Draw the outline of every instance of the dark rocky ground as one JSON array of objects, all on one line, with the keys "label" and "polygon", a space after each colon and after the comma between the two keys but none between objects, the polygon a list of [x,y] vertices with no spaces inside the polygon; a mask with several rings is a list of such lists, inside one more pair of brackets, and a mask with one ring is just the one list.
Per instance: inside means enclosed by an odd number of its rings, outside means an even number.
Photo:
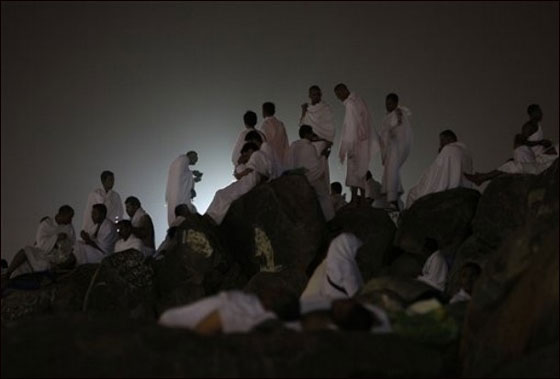
[{"label": "dark rocky ground", "polygon": [[[461,188],[425,196],[401,214],[397,228],[382,210],[344,207],[327,226],[313,191],[303,176],[288,176],[260,186],[235,202],[220,228],[197,216],[186,220],[177,236],[177,246],[161,261],[145,263],[135,250],[109,257],[100,264],[82,266],[54,280],[39,277],[40,289],[4,291],[1,309],[1,376],[6,377],[313,377],[559,377],[559,334],[558,161],[540,176],[506,175],[493,180],[483,194]],[[434,295],[432,289],[414,280],[429,255],[429,245],[434,243],[453,252],[455,257],[445,295],[450,296],[458,289],[460,264],[471,261],[484,267],[470,302],[445,306],[445,311],[435,318],[400,319],[397,313],[391,313],[396,332],[389,335],[331,331],[296,333],[272,324],[246,334],[201,337],[190,332],[159,327],[155,322],[159,314],[169,307],[186,304],[224,289],[243,288],[256,293],[266,283],[285,286],[300,294],[310,273],[325,255],[329,240],[341,230],[353,232],[365,242],[356,258],[367,284],[358,296],[388,306],[382,299],[391,299],[391,305],[398,308]]]}]

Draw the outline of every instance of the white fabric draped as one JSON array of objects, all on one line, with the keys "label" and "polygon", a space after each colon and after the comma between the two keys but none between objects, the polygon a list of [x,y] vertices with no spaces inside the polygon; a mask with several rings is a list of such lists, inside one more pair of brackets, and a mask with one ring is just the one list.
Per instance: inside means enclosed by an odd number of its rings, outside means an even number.
[{"label": "white fabric draped", "polygon": [[289,143],[285,127],[282,121],[273,116],[271,116],[264,119],[260,129],[266,137],[266,141],[270,146],[275,156],[276,162],[283,167],[284,163],[285,155],[289,147]]},{"label": "white fabric draped", "polygon": [[[404,191],[402,185],[400,175],[400,168],[406,160],[410,152],[413,134],[409,119],[411,115],[410,110],[405,107],[399,106],[384,118],[380,132],[380,143],[382,158],[384,169],[382,179],[382,193],[385,194],[389,202],[396,201]],[[402,113],[402,121],[399,125],[397,111],[399,108]]]},{"label": "white fabric draped", "polygon": [[269,177],[271,174],[271,165],[265,154],[259,150],[253,153],[245,167],[252,169],[252,172],[222,189],[218,190],[215,195],[206,212],[217,224],[221,224],[232,202],[251,190],[261,181],[261,175]]},{"label": "white fabric draped", "polygon": [[364,101],[360,97],[352,92],[343,103],[345,106],[345,115],[343,123],[339,153],[339,157],[342,163],[348,158],[347,165],[346,186],[365,188],[365,178],[372,156],[378,151],[379,147],[378,135],[372,126],[371,116]]},{"label": "white fabric draped", "polygon": [[132,234],[125,240],[121,238],[116,242],[114,252],[116,253],[124,251],[131,249],[134,249],[143,253],[146,257],[146,252],[142,240]]},{"label": "white fabric draped", "polygon": [[[549,167],[558,156],[556,155],[550,155],[550,158],[539,159],[534,153],[532,149],[524,145],[515,148],[513,154],[514,160],[506,162],[496,169],[499,171],[512,174],[531,174],[538,175]],[[546,156],[548,154],[542,154],[540,157]]]},{"label": "white fabric draped", "polygon": [[124,211],[123,203],[119,194],[112,189],[107,192],[102,188],[97,188],[89,194],[85,210],[83,222],[82,226],[82,230],[87,230],[94,224],[91,215],[93,205],[98,204],[104,204],[107,208],[107,218],[113,222],[117,222],[123,219]]},{"label": "white fabric draped", "polygon": [[146,216],[147,214],[143,208],[141,207],[139,207],[134,214],[130,221],[133,227],[141,227],[142,225],[141,221],[142,217]]},{"label": "white fabric draped", "polygon": [[423,266],[422,273],[417,279],[424,282],[433,287],[441,291],[444,291],[447,278],[448,271],[448,267],[444,257],[442,253],[438,250],[431,255],[427,260]]},{"label": "white fabric draped", "polygon": [[246,134],[252,131],[257,131],[261,136],[263,140],[263,142],[266,142],[266,136],[262,132],[258,130],[253,128],[249,128],[245,127],[240,133],[234,147],[232,154],[232,162],[235,168],[236,167],[238,166],[238,161],[241,155],[241,152],[242,148],[246,142],[245,141]]},{"label": "white fabric draped", "polygon": [[[72,247],[76,240],[74,228],[71,224],[67,225],[59,225],[52,217],[48,217],[40,222],[37,230],[34,246],[27,246],[23,249],[27,258],[27,262],[19,267],[14,273],[13,276],[35,271],[42,271],[50,269],[53,264],[58,264],[64,262],[71,254]],[[63,233],[67,235],[67,239],[57,243],[58,234]]]},{"label": "white fabric draped", "polygon": [[462,288],[450,299],[449,303],[451,304],[459,302],[469,301],[471,300],[471,296]]},{"label": "white fabric draped", "polygon": [[[327,256],[314,272],[307,285],[301,297],[302,300],[320,297],[330,299],[344,298],[351,297],[357,293],[363,285],[363,280],[355,259],[358,250],[364,243],[353,234],[349,233],[342,233],[331,241],[328,249]],[[344,289],[344,291],[337,288],[330,283],[334,283],[336,286]]]},{"label": "white fabric draped", "polygon": [[472,157],[465,144],[458,142],[455,142],[445,145],[429,168],[425,171],[416,185],[409,191],[406,204],[407,209],[418,199],[428,194],[447,190],[460,187],[472,188],[472,183],[464,177],[463,173],[472,173],[473,170]]},{"label": "white fabric draped", "polygon": [[162,314],[158,322],[161,325],[166,327],[194,329],[200,322],[213,312],[218,311],[222,327],[223,333],[247,332],[257,325],[266,320],[276,318],[276,315],[272,312],[265,310],[257,296],[251,294],[247,294],[237,290],[221,292],[215,296],[208,297],[188,305],[169,309]]},{"label": "white fabric draped", "polygon": [[175,217],[175,207],[180,204],[185,204],[188,206],[192,213],[196,213],[196,209],[191,201],[191,191],[194,187],[194,180],[193,175],[189,167],[189,158],[185,155],[181,155],[172,162],[169,168],[168,175],[165,200],[166,200],[169,226]]},{"label": "white fabric draped", "polygon": [[106,219],[100,224],[94,224],[90,229],[86,230],[92,240],[101,250],[88,245],[83,241],[77,241],[74,248],[74,253],[78,264],[93,263],[98,263],[106,256],[114,252],[114,249],[118,236],[116,225],[108,219]]},{"label": "white fabric draped", "polygon": [[332,111],[330,107],[327,103],[321,101],[315,105],[309,104],[305,113],[301,120],[300,125],[306,124],[312,127],[315,134],[316,134],[322,139],[332,142],[334,141],[335,135],[334,119]]},{"label": "white fabric draped", "polygon": [[334,216],[334,209],[331,202],[329,194],[329,187],[325,179],[325,167],[312,143],[306,139],[301,139],[292,143],[286,155],[286,164],[289,169],[302,168],[306,169],[306,176],[309,182],[315,191],[321,207],[324,216],[326,221],[330,221]]}]

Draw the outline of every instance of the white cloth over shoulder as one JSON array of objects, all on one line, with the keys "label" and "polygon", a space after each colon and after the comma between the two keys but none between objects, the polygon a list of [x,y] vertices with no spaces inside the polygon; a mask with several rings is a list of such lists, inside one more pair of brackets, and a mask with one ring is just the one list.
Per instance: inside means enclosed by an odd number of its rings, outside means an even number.
[{"label": "white cloth over shoulder", "polygon": [[422,275],[418,276],[417,279],[424,282],[429,285],[441,291],[444,291],[448,273],[448,268],[446,260],[442,253],[439,250],[430,255],[423,267],[422,271]]},{"label": "white cloth over shoulder", "polygon": [[271,174],[271,165],[265,154],[259,150],[253,153],[245,166],[253,171],[222,189],[218,190],[215,195],[206,212],[217,224],[221,224],[232,202],[251,190],[261,181],[261,175],[269,177]]},{"label": "white cloth over shoulder", "polygon": [[247,294],[236,290],[222,292],[214,296],[208,297],[192,304],[167,310],[161,316],[158,323],[163,326],[168,327],[193,329],[203,320],[214,311],[218,311],[224,333],[247,332],[257,325],[266,320],[276,318],[276,315],[272,312],[265,310],[257,296],[251,294]]},{"label": "white cloth over shoulder", "polygon": [[[51,269],[53,265],[59,264],[65,261],[70,255],[76,238],[74,229],[71,224],[65,225],[59,225],[52,217],[47,217],[39,223],[36,235],[34,246],[25,246],[23,250],[27,258],[27,262],[14,271],[13,277],[15,276],[30,272],[42,271]],[[58,242],[57,241],[59,233],[67,234],[67,238]]]},{"label": "white cloth over shoulder", "polygon": [[342,233],[334,239],[330,243],[326,258],[317,268],[310,279],[307,286],[300,299],[311,299],[315,297],[324,297],[329,299],[333,299],[351,297],[357,293],[363,285],[363,280],[358,266],[355,260],[356,253],[364,243],[353,234],[349,233]]},{"label": "white cloth over shoulder", "polygon": [[191,191],[194,187],[194,180],[193,175],[189,167],[190,161],[187,155],[181,155],[173,161],[169,167],[166,190],[166,194],[165,199],[167,204],[168,222],[169,226],[175,217],[175,207],[180,204],[186,204],[192,213],[196,213],[196,209],[192,203],[191,198]]},{"label": "white cloth over shoulder", "polygon": [[241,155],[241,151],[245,143],[245,138],[248,133],[252,131],[257,131],[261,136],[264,143],[266,140],[266,136],[262,132],[258,130],[253,128],[249,128],[245,127],[240,133],[237,140],[232,152],[232,162],[235,168],[236,167],[238,166],[238,161]]},{"label": "white cloth over shoulder", "polygon": [[347,165],[346,186],[365,188],[365,179],[370,163],[372,156],[379,150],[379,138],[372,126],[371,116],[364,101],[354,93],[351,93],[343,103],[345,106],[345,114],[341,136],[339,155],[341,162],[348,158]]},{"label": "white cloth over shoulder", "polygon": [[[513,154],[514,159],[506,162],[496,169],[499,171],[512,174],[531,174],[538,175],[549,167],[554,161],[554,159],[542,160],[537,159],[532,149],[524,145],[515,148]],[[552,155],[552,157],[557,157],[556,155]]]},{"label": "white cloth over shoulder", "polygon": [[91,216],[93,204],[104,204],[107,209],[107,213],[106,217],[113,222],[117,222],[123,219],[124,211],[123,203],[119,194],[112,189],[107,192],[102,188],[98,188],[91,192],[88,197],[82,226],[82,230],[89,230],[92,226],[94,224]]},{"label": "white cloth over shoulder", "polygon": [[332,142],[334,141],[335,135],[334,119],[332,111],[329,105],[322,101],[313,105],[309,104],[305,113],[299,124],[302,125],[307,124],[312,127],[315,134],[316,134],[322,139]]},{"label": "white cloth over shoulder", "polygon": [[[558,156],[559,149],[558,144],[554,146],[557,154],[547,154],[545,153],[547,149],[541,145],[533,146],[530,148],[533,152],[535,156],[535,160],[539,163],[543,164],[552,163]],[[544,139],[544,135],[542,127],[539,122],[536,132],[527,138],[527,140],[532,142],[542,140]]]},{"label": "white cloth over shoulder", "polygon": [[78,264],[93,263],[98,263],[106,256],[113,253],[118,236],[116,225],[106,218],[101,224],[94,224],[93,227],[86,231],[90,236],[93,242],[95,242],[99,249],[87,244],[83,241],[77,241],[74,248],[74,253]]},{"label": "white cloth over shoulder", "polygon": [[454,142],[444,146],[432,164],[423,174],[418,182],[409,192],[407,199],[406,208],[408,208],[418,199],[428,194],[447,190],[460,187],[468,188],[472,188],[472,183],[464,177],[463,173],[472,173],[473,167],[471,155],[465,144],[458,142]]},{"label": "white cloth over shoulder", "polygon": [[270,146],[275,156],[275,161],[283,168],[286,153],[289,147],[289,143],[285,127],[282,121],[273,116],[265,118],[260,128],[260,130],[266,135],[266,141]]},{"label": "white cloth over shoulder", "polygon": [[136,250],[146,255],[146,251],[145,251],[143,242],[139,238],[132,234],[125,240],[121,238],[117,241],[115,245],[114,252],[116,253],[132,249]]},{"label": "white cloth over shoulder", "polygon": [[[400,175],[400,169],[406,160],[410,152],[412,143],[412,130],[409,119],[411,115],[410,111],[407,107],[398,106],[395,110],[386,115],[382,123],[380,134],[380,142],[382,158],[384,169],[382,179],[382,193],[385,194],[389,202],[396,201],[404,191],[402,185]],[[399,109],[402,114],[401,123],[398,122],[398,117],[397,112]]]},{"label": "white cloth over shoulder", "polygon": [[138,227],[142,226],[141,221],[142,217],[146,216],[147,214],[143,208],[141,207],[139,207],[134,214],[130,221],[133,227]]},{"label": "white cloth over shoulder", "polygon": [[305,175],[311,185],[314,189],[320,204],[324,216],[326,221],[330,221],[334,216],[334,209],[330,200],[328,183],[325,180],[325,167],[312,144],[308,139],[301,139],[292,143],[286,155],[286,164],[289,169],[304,168],[306,169]]},{"label": "white cloth over shoulder", "polygon": [[454,303],[467,301],[471,300],[471,296],[462,288],[450,299],[449,303],[452,304]]}]

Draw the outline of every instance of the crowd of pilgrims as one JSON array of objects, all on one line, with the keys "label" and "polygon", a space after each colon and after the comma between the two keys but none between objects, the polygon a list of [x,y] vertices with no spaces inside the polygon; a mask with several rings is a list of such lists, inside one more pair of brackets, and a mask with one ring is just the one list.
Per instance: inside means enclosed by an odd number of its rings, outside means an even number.
[{"label": "crowd of pilgrims", "polygon": [[[147,259],[163,259],[175,242],[174,233],[184,220],[194,214],[212,225],[221,224],[232,202],[258,185],[288,173],[304,174],[315,191],[326,222],[330,221],[340,208],[370,206],[381,208],[393,213],[409,207],[418,199],[428,194],[459,187],[472,188],[505,173],[521,173],[538,174],[547,168],[558,156],[558,146],[543,138],[541,123],[543,112],[537,104],[531,104],[527,110],[529,119],[514,138],[513,157],[495,170],[485,173],[473,173],[472,158],[465,144],[459,141],[453,130],[444,130],[439,135],[439,153],[410,191],[405,203],[400,199],[404,192],[399,171],[409,155],[412,142],[411,111],[400,104],[398,96],[393,93],[386,95],[386,114],[378,131],[373,128],[371,115],[364,100],[341,83],[333,91],[346,108],[337,156],[347,167],[345,184],[351,189],[350,205],[342,194],[342,183],[330,183],[328,160],[335,136],[332,109],[322,99],[321,89],[316,85],[309,88],[309,102],[302,105],[298,140],[289,144],[284,124],[275,115],[275,105],[269,101],[262,105],[263,122],[257,130],[257,113],[249,111],[243,115],[244,126],[232,151],[233,176],[237,179],[216,193],[205,214],[199,216],[192,200],[196,195],[194,184],[202,179],[202,173],[189,168],[198,162],[197,152],[191,151],[176,158],[169,167],[165,199],[168,211],[168,231],[165,239],[156,250],[153,222],[137,197],[129,196],[123,204],[120,195],[113,189],[115,178],[111,171],[101,173],[102,186],[89,194],[79,240],[72,227],[73,209],[67,205],[62,206],[54,217],[44,217],[38,227],[35,244],[19,250],[3,274],[3,281],[24,273],[67,269],[83,263],[98,263],[107,255],[133,249],[143,253]],[[302,331],[322,328],[358,329],[379,332],[391,332],[391,325],[383,307],[358,301],[353,297],[364,285],[354,257],[362,242],[352,233],[341,233],[330,242],[326,258],[316,268],[300,298],[288,291],[273,287],[264,290],[258,296],[238,291],[226,291],[192,304],[168,310],[160,316],[159,323],[164,326],[189,328],[200,333],[247,331],[267,320],[283,320],[286,327]],[[418,279],[443,292],[445,288],[449,264],[445,251],[434,250]],[[469,301],[473,284],[481,268],[470,262],[461,268],[461,290],[447,302]],[[376,181],[369,170],[370,162],[379,152],[383,169],[381,181]],[[130,219],[123,219],[125,210]]]}]

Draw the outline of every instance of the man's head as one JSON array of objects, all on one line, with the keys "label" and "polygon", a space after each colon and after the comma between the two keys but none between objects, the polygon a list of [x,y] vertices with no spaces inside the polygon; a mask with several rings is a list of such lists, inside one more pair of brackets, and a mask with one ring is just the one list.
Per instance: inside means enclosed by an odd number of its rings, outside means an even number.
[{"label": "man's head", "polygon": [[274,115],[275,113],[275,104],[271,102],[265,102],[262,106],[262,111],[263,117],[269,117]]},{"label": "man's head", "polygon": [[331,305],[331,317],[333,321],[340,329],[347,330],[370,330],[374,325],[379,322],[370,311],[369,311],[354,299],[350,298],[346,299],[342,299],[334,300]]},{"label": "man's head", "polygon": [[439,134],[439,138],[440,142],[439,148],[440,152],[442,148],[447,145],[451,143],[457,142],[457,137],[455,133],[451,130],[448,129],[443,131]]},{"label": "man's head", "polygon": [[182,204],[177,205],[174,210],[175,216],[177,217],[181,216],[186,217],[190,214],[190,210],[186,204],[182,203]]},{"label": "man's head", "polygon": [[241,150],[241,156],[245,158],[245,161],[248,161],[250,157],[255,151],[259,150],[259,146],[256,144],[252,142],[246,142],[243,146]]},{"label": "man's head", "polygon": [[310,141],[313,141],[317,139],[316,135],[313,131],[312,127],[308,125],[301,125],[299,129],[299,135],[301,139],[306,139]]},{"label": "man's head", "polygon": [[73,216],[74,216],[74,211],[72,207],[68,205],[64,205],[59,208],[58,212],[55,217],[55,221],[60,225],[66,225],[71,224]]},{"label": "man's head", "polygon": [[245,126],[249,128],[254,128],[257,123],[257,115],[255,112],[251,111],[247,111],[244,115],[243,117]]},{"label": "man's head", "polygon": [[126,212],[129,217],[132,218],[136,212],[141,206],[139,199],[133,196],[129,196],[125,201]]},{"label": "man's head", "polygon": [[543,114],[541,109],[539,105],[537,104],[532,104],[528,106],[527,111],[528,114],[531,120],[531,121],[535,121],[539,122],[542,120]]},{"label": "man's head", "polygon": [[341,101],[345,101],[346,99],[350,94],[350,92],[345,84],[341,83],[339,83],[334,87],[334,91],[337,98]]},{"label": "man's head", "polygon": [[460,274],[460,278],[461,286],[467,293],[471,294],[475,283],[481,273],[481,267],[477,264],[473,262],[468,262],[462,266]]},{"label": "man's head", "polygon": [[124,240],[128,239],[132,233],[132,225],[130,221],[128,220],[122,220],[118,222],[117,227],[117,231],[120,237]]},{"label": "man's head", "polygon": [[311,99],[311,104],[314,105],[320,102],[321,102],[322,96],[322,92],[320,88],[316,85],[314,85],[310,87],[308,93],[310,101]]},{"label": "man's head", "polygon": [[249,132],[248,132],[245,137],[245,142],[251,142],[255,144],[260,147],[260,146],[263,142],[262,137],[258,131],[254,130]]},{"label": "man's head", "polygon": [[342,192],[342,186],[340,182],[332,182],[330,188],[331,186],[331,194],[341,194]]},{"label": "man's head", "polygon": [[187,156],[189,160],[189,164],[192,165],[196,164],[198,160],[198,154],[194,151],[190,151],[186,153],[186,157]]},{"label": "man's head", "polygon": [[114,185],[114,181],[115,181],[113,172],[107,170],[102,172],[100,177],[101,179],[102,184],[106,192],[107,192],[112,189]]},{"label": "man's head", "polygon": [[107,209],[105,205],[100,203],[98,204],[94,204],[92,208],[92,214],[91,214],[93,222],[96,224],[98,224],[102,223],[105,219],[107,215]]},{"label": "man's head", "polygon": [[388,113],[392,112],[393,111],[398,107],[399,99],[398,95],[394,93],[391,93],[386,96],[386,109]]}]

